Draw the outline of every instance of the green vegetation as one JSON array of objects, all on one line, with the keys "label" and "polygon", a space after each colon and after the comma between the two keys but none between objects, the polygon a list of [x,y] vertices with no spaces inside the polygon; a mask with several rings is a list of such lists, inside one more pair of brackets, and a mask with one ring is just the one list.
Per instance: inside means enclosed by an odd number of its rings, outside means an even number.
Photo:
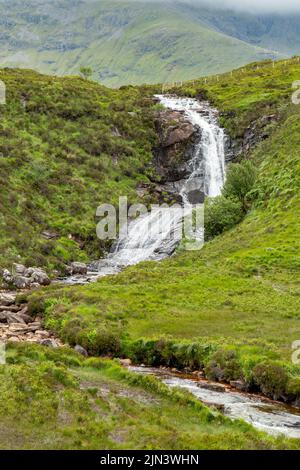
[{"label": "green vegetation", "polygon": [[214,198],[207,198],[205,209],[205,238],[209,240],[234,227],[241,221],[251,206],[251,191],[255,183],[256,177],[256,170],[251,161],[246,160],[239,163],[235,163],[230,165],[227,171],[226,181],[223,188],[221,196]]},{"label": "green vegetation", "polygon": [[91,78],[92,74],[93,76],[93,72],[92,68],[83,66],[80,69],[80,73],[83,77],[83,78],[87,79]]},{"label": "green vegetation", "polygon": [[[0,66],[33,68],[41,72],[60,75],[78,74],[78,63],[94,70],[93,79],[112,87],[128,84],[171,82],[223,72],[250,62],[270,58],[279,58],[299,52],[299,19],[292,17],[261,17],[223,10],[217,10],[197,4],[193,7],[190,2],[176,1],[151,2],[140,0],[84,0],[80,1],[64,0],[57,2],[50,0],[13,0],[0,0],[1,34]],[[286,25],[283,29],[281,21]]]},{"label": "green vegetation", "polygon": [[86,261],[91,257],[97,258],[105,247],[96,238],[96,210],[99,204],[110,202],[117,205],[119,195],[127,194],[129,203],[139,200],[136,190],[139,183],[150,182],[146,175],[155,171],[152,167],[152,147],[156,141],[151,109],[154,104],[146,98],[146,91],[142,88],[127,87],[117,92],[81,78],[57,78],[44,76],[31,71],[9,70],[0,70],[0,79],[5,82],[7,90],[7,104],[0,107],[0,190],[1,194],[0,205],[0,267],[9,267],[11,262],[20,260],[28,265],[44,265],[50,268],[57,267],[63,270],[65,263],[74,260]]},{"label": "green vegetation", "polygon": [[[212,238],[201,251],[185,252],[180,248],[175,256],[160,263],[148,262],[127,269],[118,275],[107,277],[92,285],[71,288],[54,285],[21,297],[25,302],[28,298],[31,315],[43,315],[45,326],[71,345],[80,344],[94,356],[104,355],[129,357],[137,363],[203,370],[209,378],[222,381],[241,380],[252,390],[259,390],[270,397],[295,401],[300,397],[300,368],[291,361],[292,343],[299,338],[299,303],[300,108],[290,103],[291,83],[300,76],[300,63],[296,58],[288,62],[254,64],[221,77],[187,83],[175,92],[207,98],[220,109],[224,126],[237,143],[242,143],[246,131],[250,129],[259,143],[240,156],[241,164],[233,167],[222,195],[209,210]],[[80,78],[57,79],[30,72],[5,70],[0,73],[8,88],[8,105],[1,108],[1,202],[0,237],[1,263],[13,261],[18,255],[27,263],[60,266],[70,259],[87,259],[91,252],[95,258],[103,247],[94,248],[95,208],[103,201],[115,202],[120,194],[128,194],[130,202],[137,200],[137,184],[149,181],[155,170],[152,165],[152,148],[155,143],[153,103],[149,98],[156,89],[127,87],[114,91]],[[8,365],[2,369],[0,413],[3,425],[1,444],[4,448],[139,448],[202,449],[299,448],[297,441],[267,437],[241,422],[233,422],[206,408],[190,396],[178,391],[171,391],[154,379],[130,374],[114,362],[93,357],[85,360],[68,349],[49,350],[27,345],[13,345],[8,349]],[[59,233],[51,240],[43,238],[42,231]],[[222,211],[221,228],[214,224]]]},{"label": "green vegetation", "polygon": [[216,412],[208,409],[189,394],[178,390],[171,390],[152,377],[141,376],[126,371],[115,362],[94,358],[84,359],[73,351],[65,348],[53,350],[32,345],[10,345],[7,352],[7,365],[0,367],[0,380],[1,401],[0,405],[1,427],[0,449],[128,449],[266,449],[299,449],[299,441],[290,439],[269,437],[240,421],[232,421]]},{"label": "green vegetation", "polygon": [[237,200],[228,199],[223,196],[219,196],[215,198],[208,198],[205,203],[205,236],[206,240],[212,239],[216,236],[221,234],[237,225],[243,218],[244,214],[241,203]]},{"label": "green vegetation", "polygon": [[248,204],[251,190],[252,190],[256,180],[256,171],[255,167],[251,161],[247,160],[240,163],[232,164],[229,168],[226,181],[223,188],[222,193],[225,198],[239,201],[242,206],[243,210],[246,212],[249,207]]},{"label": "green vegetation", "polygon": [[[257,177],[251,192],[252,207],[242,223],[211,241],[199,252],[181,252],[176,256],[160,263],[147,262],[127,269],[118,276],[104,278],[96,284],[80,288],[51,288],[31,296],[30,303],[32,310],[42,311],[45,316],[45,325],[73,344],[80,342],[94,354],[123,354],[150,364],[166,363],[180,367],[207,367],[221,357],[214,357],[215,352],[234,350],[232,373],[225,373],[224,378],[234,378],[238,375],[268,393],[277,395],[277,389],[266,387],[262,370],[270,360],[276,372],[279,366],[283,376],[288,378],[280,392],[287,394],[290,389],[297,390],[294,380],[299,378],[299,368],[291,363],[291,343],[299,338],[299,216],[299,163],[300,108],[290,104],[290,84],[300,72],[300,65],[296,59],[288,64],[278,63],[274,69],[270,63],[262,64],[259,73],[252,64],[244,72],[238,71],[202,88],[202,81],[192,90],[189,83],[182,90],[196,96],[206,94],[220,106],[226,126],[238,139],[255,117],[258,130],[268,135],[248,156],[257,170]],[[271,113],[276,116],[276,127],[264,118]],[[202,354],[204,344],[206,353]]]}]

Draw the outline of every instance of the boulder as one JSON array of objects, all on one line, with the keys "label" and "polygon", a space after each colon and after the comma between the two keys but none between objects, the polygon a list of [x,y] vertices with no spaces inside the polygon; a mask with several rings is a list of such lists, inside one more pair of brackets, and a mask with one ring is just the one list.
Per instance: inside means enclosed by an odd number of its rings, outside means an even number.
[{"label": "boulder", "polygon": [[20,339],[16,336],[12,336],[9,338],[9,342],[20,342]]},{"label": "boulder", "polygon": [[26,269],[26,276],[30,278],[30,283],[33,284],[37,283],[36,284],[45,286],[50,284],[51,282],[49,277],[46,273],[46,272],[39,268],[31,268],[33,267]]},{"label": "boulder", "polygon": [[12,281],[13,276],[12,275],[7,269],[4,269],[2,275],[3,279],[5,283],[10,284]]},{"label": "boulder", "polygon": [[203,378],[204,376],[204,372],[202,371],[194,371],[193,370],[192,375],[198,378]]},{"label": "boulder", "polygon": [[0,293],[0,305],[5,306],[9,306],[14,304],[16,298],[16,294],[10,293]]},{"label": "boulder", "polygon": [[76,345],[74,348],[75,351],[80,354],[86,357],[88,356],[88,352],[83,347],[79,345]]},{"label": "boulder", "polygon": [[195,189],[197,190],[193,190],[188,193],[188,200],[190,204],[203,204],[205,199],[205,195],[203,191],[199,190]]},{"label": "boulder", "polygon": [[71,274],[74,275],[86,275],[87,273],[87,265],[83,263],[79,262],[72,262],[70,266],[71,270]]},{"label": "boulder", "polygon": [[21,264],[15,263],[13,263],[12,269],[12,273],[15,275],[26,276],[26,270],[27,270],[25,266]]},{"label": "boulder", "polygon": [[54,339],[48,338],[47,339],[43,339],[39,341],[40,344],[47,347],[53,348],[57,348],[58,346],[58,345]]},{"label": "boulder", "polygon": [[[24,289],[34,287],[38,287],[41,285],[45,286],[51,283],[50,279],[46,272],[40,268],[31,267],[27,269],[26,267],[20,264],[14,263],[13,268],[13,275],[8,270],[4,270],[2,275],[5,283],[11,285],[17,289]],[[1,305],[1,299],[0,302]]]},{"label": "boulder", "polygon": [[26,277],[19,275],[15,275],[17,276],[13,276],[12,280],[12,284],[18,289],[22,289],[29,288],[31,285],[30,279]]}]

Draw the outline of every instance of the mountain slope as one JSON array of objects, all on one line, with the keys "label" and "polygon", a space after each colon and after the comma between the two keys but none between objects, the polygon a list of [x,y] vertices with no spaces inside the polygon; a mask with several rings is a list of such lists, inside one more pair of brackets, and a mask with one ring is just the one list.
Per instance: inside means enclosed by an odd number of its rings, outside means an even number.
[{"label": "mountain slope", "polygon": [[[90,66],[94,71],[94,78],[108,85],[151,83],[175,81],[225,71],[252,61],[274,57],[280,57],[280,53],[270,51],[256,45],[247,43],[242,37],[234,37],[234,32],[224,26],[224,30],[213,22],[206,10],[198,6],[195,12],[190,10],[188,5],[176,2],[118,1],[75,0],[51,1],[30,0],[25,3],[20,0],[8,1],[0,0],[1,45],[0,65],[33,68],[42,72],[60,74],[78,74],[81,65]],[[218,18],[219,12],[212,14]],[[224,25],[231,23],[224,20]]]},{"label": "mountain slope", "polygon": [[274,14],[270,13],[260,14],[219,8],[215,8],[206,4],[200,6],[198,1],[191,0],[190,2],[177,1],[177,5],[181,12],[189,17],[197,20],[215,30],[248,43],[289,55],[295,54],[299,54],[300,48],[300,14]]}]

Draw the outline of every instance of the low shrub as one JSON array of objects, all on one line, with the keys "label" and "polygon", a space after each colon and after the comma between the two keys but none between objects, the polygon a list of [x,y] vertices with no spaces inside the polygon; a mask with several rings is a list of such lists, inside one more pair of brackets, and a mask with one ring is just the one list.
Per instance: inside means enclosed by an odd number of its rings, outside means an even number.
[{"label": "low shrub", "polygon": [[249,160],[244,160],[243,162],[236,164],[232,164],[229,169],[227,175],[226,181],[222,192],[223,196],[228,199],[239,200],[244,210],[247,211],[250,197],[249,194],[253,187],[256,180],[257,170],[253,163]]},{"label": "low shrub", "polygon": [[76,343],[80,345],[88,351],[92,355],[100,355],[119,356],[121,351],[120,336],[120,331],[111,331],[104,327],[106,326],[101,326],[91,330],[85,330],[78,332],[76,339]]},{"label": "low shrub", "polygon": [[285,396],[288,382],[288,375],[285,369],[280,365],[270,361],[266,361],[256,365],[253,370],[253,377],[254,381],[261,391],[265,395],[275,400],[277,400]]},{"label": "low shrub", "polygon": [[242,204],[238,199],[228,199],[223,196],[219,196],[215,198],[207,198],[205,205],[205,236],[206,240],[210,240],[216,236],[221,234],[226,231],[229,230],[239,223],[243,218],[244,214]]},{"label": "low shrub", "polygon": [[299,401],[298,406],[300,405],[300,377],[293,377],[288,380],[288,381],[286,389],[287,395],[291,401],[295,400]]},{"label": "low shrub", "polygon": [[212,380],[221,381],[226,381],[237,380],[242,378],[242,370],[238,355],[235,350],[219,350],[215,352],[205,368],[205,372],[208,379]]},{"label": "low shrub", "polygon": [[125,342],[122,347],[122,355],[129,357],[136,363],[143,363],[147,365],[154,366],[164,365],[168,367],[174,367],[178,369],[183,369],[188,368],[192,370],[200,370],[204,368],[204,366],[210,355],[216,348],[213,344],[199,343],[179,342],[164,339],[156,340],[147,340],[141,339],[133,342]]}]

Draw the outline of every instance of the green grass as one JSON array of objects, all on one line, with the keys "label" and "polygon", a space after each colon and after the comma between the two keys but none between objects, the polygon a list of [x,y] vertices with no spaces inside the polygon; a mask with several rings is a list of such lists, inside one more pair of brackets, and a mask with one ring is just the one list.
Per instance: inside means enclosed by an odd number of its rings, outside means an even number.
[{"label": "green grass", "polygon": [[0,434],[0,449],[77,449],[81,450],[94,449],[102,450],[125,449],[169,449],[173,450],[190,449],[299,449],[299,441],[281,437],[273,438],[255,430],[250,426],[240,421],[232,421],[216,412],[210,410],[186,392],[171,390],[154,378],[136,375],[120,368],[116,362],[91,358],[85,359],[68,349],[49,350],[38,346],[20,345],[11,345],[7,352],[7,366],[0,366],[1,379],[0,384],[1,395],[0,412],[1,421]]},{"label": "green grass", "polygon": [[[118,203],[119,196],[126,194],[130,203],[139,199],[136,190],[139,183],[150,182],[148,176],[155,172],[152,163],[152,147],[156,141],[152,113],[153,103],[145,98],[146,90],[131,87],[116,91],[79,78],[58,78],[43,76],[33,71],[0,69],[0,79],[5,82],[7,91],[7,104],[0,106],[0,189],[1,193],[0,208],[0,268],[9,267],[11,263],[18,260],[27,264],[63,268],[64,263],[74,260],[86,261],[91,257],[98,257],[103,251],[105,244],[96,239],[96,208],[103,203]],[[56,239],[46,240],[42,235],[43,231],[54,232]],[[148,202],[150,195],[145,195],[144,202]]]},{"label": "green grass", "polygon": [[[53,288],[33,296],[31,300],[32,308],[44,310],[46,326],[52,328],[72,344],[79,342],[95,354],[108,353],[136,353],[136,347],[130,347],[143,337],[146,341],[163,338],[175,344],[185,340],[191,343],[203,343],[222,348],[233,345],[238,352],[246,376],[249,362],[253,365],[268,359],[284,362],[284,367],[293,375],[299,375],[299,369],[291,364],[292,342],[299,338],[299,184],[300,114],[299,107],[290,104],[290,82],[300,70],[299,61],[293,60],[288,74],[281,75],[283,63],[274,68],[266,63],[246,107],[244,90],[247,75],[250,84],[255,73],[253,66],[247,67],[243,81],[224,76],[221,84],[214,84],[203,89],[201,83],[193,91],[193,95],[206,91],[215,103],[223,103],[221,107],[227,128],[249,123],[255,114],[276,111],[279,122],[269,130],[270,136],[248,155],[258,168],[258,177],[253,191],[254,203],[244,221],[235,228],[210,242],[200,252],[179,252],[175,257],[159,263],[145,263],[127,269],[119,275],[105,278],[95,284],[80,288]],[[223,84],[231,85],[231,94]],[[264,94],[265,89],[269,89],[268,100]],[[270,77],[274,74],[271,87]],[[205,363],[212,359],[210,354]]]}]

